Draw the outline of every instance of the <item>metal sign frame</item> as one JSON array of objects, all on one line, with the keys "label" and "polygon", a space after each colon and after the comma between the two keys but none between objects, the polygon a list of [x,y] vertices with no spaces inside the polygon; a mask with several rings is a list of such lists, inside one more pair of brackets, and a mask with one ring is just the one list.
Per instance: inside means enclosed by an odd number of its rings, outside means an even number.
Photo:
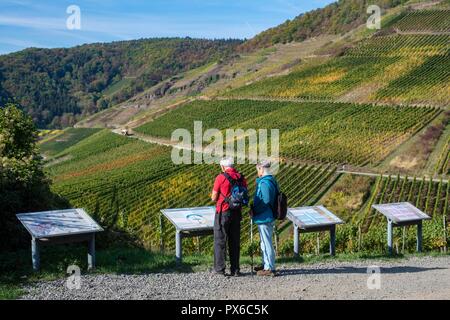
[{"label": "metal sign frame", "polygon": [[[32,237],[31,244],[31,248],[33,271],[40,271],[40,247],[46,245],[88,241],[88,268],[91,269],[95,268],[95,233],[105,231],[100,225],[88,215],[84,209],[77,208],[75,209],[71,209],[48,211],[28,213],[23,213],[15,215]],[[93,229],[70,232],[63,232],[45,235],[36,234],[28,224],[27,218],[35,216],[48,214],[51,215],[68,213],[71,212],[77,212]]]},{"label": "metal sign frame", "polygon": [[[288,208],[287,218],[293,222],[294,228],[294,253],[297,257],[299,253],[300,233],[306,233],[327,231],[330,232],[330,247],[329,249],[330,255],[335,256],[336,236],[336,225],[346,223],[322,205],[318,205],[316,206],[299,207],[293,208]],[[295,210],[299,210],[303,211],[310,210],[314,210],[317,214],[325,215],[333,220],[328,223],[324,223],[308,224],[301,221],[297,216],[291,212]]]},{"label": "metal sign frame", "polygon": [[[19,220],[24,226],[30,234],[33,237],[37,239],[46,238],[59,237],[71,235],[87,234],[95,232],[99,232],[104,231],[102,227],[94,220],[88,215],[84,209],[77,208],[75,209],[69,209],[49,211],[38,212],[26,213],[21,213],[16,215]],[[31,218],[34,216],[49,214],[59,214],[70,213],[75,212],[79,214],[82,219],[93,227],[92,229],[81,231],[68,232],[62,233],[43,235],[39,235],[33,232],[33,231],[28,224],[27,218]]]},{"label": "metal sign frame", "polygon": [[[372,206],[374,209],[384,215],[387,219],[387,233],[388,253],[391,255],[393,252],[393,227],[403,227],[411,225],[417,225],[417,239],[416,248],[417,252],[422,252],[423,232],[423,221],[431,219],[432,218],[409,202],[398,202],[396,203],[389,203],[373,205]],[[396,215],[391,213],[390,209],[395,206],[401,206],[406,207],[413,212],[417,217],[417,219],[408,219],[400,220]]]},{"label": "metal sign frame", "polygon": [[[185,238],[199,236],[204,236],[213,234],[214,226],[214,220],[216,212],[214,206],[210,206],[206,207],[181,208],[169,209],[162,209],[161,214],[165,216],[175,227],[176,231],[176,235],[175,244],[176,244],[175,253],[177,262],[181,263],[182,259],[182,239]],[[192,211],[195,216],[195,212],[200,210],[204,211],[206,210],[210,211],[213,218],[211,224],[203,226],[197,226],[186,228],[181,228],[173,218],[171,213],[184,213]],[[161,228],[161,232],[163,232],[164,225],[162,219],[160,219]],[[161,243],[162,248],[164,243]]]}]

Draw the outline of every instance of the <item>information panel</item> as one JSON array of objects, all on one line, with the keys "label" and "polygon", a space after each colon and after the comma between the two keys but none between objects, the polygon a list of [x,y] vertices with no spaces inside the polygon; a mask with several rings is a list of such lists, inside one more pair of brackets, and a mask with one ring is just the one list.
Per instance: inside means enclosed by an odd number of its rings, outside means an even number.
[{"label": "information panel", "polygon": [[32,236],[36,239],[70,235],[99,232],[104,230],[82,209],[68,209],[66,210],[61,210],[41,212],[17,214],[17,217]]},{"label": "information panel", "polygon": [[172,222],[177,230],[183,231],[200,230],[204,230],[213,229],[214,223],[215,211],[215,207],[198,207],[194,208],[165,209],[160,211]]},{"label": "information panel", "polygon": [[306,229],[316,227],[331,225],[340,224],[344,223],[343,221],[323,206],[321,205],[318,206],[291,208],[288,209],[288,218],[292,221],[298,226],[302,229]]},{"label": "information panel", "polygon": [[385,204],[373,205],[373,209],[374,208],[395,223],[399,223],[406,222],[422,220],[431,219],[429,216],[411,204],[407,202],[402,202],[400,203],[393,203]]}]

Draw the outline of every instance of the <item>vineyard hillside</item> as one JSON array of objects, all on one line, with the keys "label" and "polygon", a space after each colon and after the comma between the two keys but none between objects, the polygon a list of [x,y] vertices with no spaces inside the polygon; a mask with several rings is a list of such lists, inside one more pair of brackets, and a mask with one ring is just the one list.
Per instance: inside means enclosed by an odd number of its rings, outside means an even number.
[{"label": "vineyard hillside", "polygon": [[377,163],[402,142],[428,123],[434,117],[442,111],[438,108],[428,107],[400,107],[365,105],[360,104],[321,102],[301,103],[274,101],[232,100],[218,100],[216,101],[196,101],[166,114],[151,122],[136,129],[136,131],[147,135],[170,138],[173,131],[178,128],[184,128],[193,133],[194,120],[202,120],[203,130],[211,128],[225,129],[229,128],[252,129],[280,129],[280,151],[282,157],[291,160],[308,160],[326,163],[364,165]]},{"label": "vineyard hillside", "polygon": [[[450,89],[450,35],[447,6],[432,1],[427,7],[397,5],[386,13],[381,31],[368,31],[351,23],[343,27],[343,33],[317,37],[302,42],[288,41],[268,46],[270,32],[249,43],[260,49],[241,52],[230,60],[204,65],[142,92],[122,104],[86,120],[78,125],[116,127],[113,131],[106,129],[88,133],[74,130],[71,143],[54,145],[57,138],[43,140],[39,148],[50,151],[46,169],[53,181],[53,191],[70,202],[72,207],[83,207],[108,230],[126,234],[147,248],[169,250],[174,248],[174,227],[160,215],[160,209],[213,205],[209,198],[214,178],[219,172],[219,165],[175,165],[171,159],[172,133],[177,129],[186,129],[194,134],[194,121],[201,121],[203,132],[214,127],[224,133],[228,129],[279,129],[281,167],[276,176],[292,207],[322,203],[347,223],[337,228],[337,252],[385,252],[386,224],[382,216],[373,210],[372,204],[409,201],[433,218],[424,224],[424,245],[427,250],[444,250],[448,246],[447,219],[449,212],[450,127],[449,95]],[[292,225],[287,222],[277,224],[277,251],[286,255],[292,253]],[[398,228],[394,236],[395,250],[402,252],[414,251],[414,228]],[[329,244],[328,234],[310,235],[303,236],[301,252],[310,253],[326,249]],[[211,237],[185,239],[188,252],[212,253]],[[248,179],[250,192],[254,193],[256,173],[253,164],[237,165]],[[244,249],[249,250],[249,218],[244,214],[242,238]],[[130,136],[117,135],[124,127],[130,130]]]},{"label": "vineyard hillside", "polygon": [[[217,165],[173,165],[170,159],[170,148],[156,145],[125,137],[104,130],[94,134],[56,156],[64,160],[47,166],[48,173],[54,177],[53,192],[69,200],[71,206],[84,208],[107,229],[126,233],[147,248],[170,250],[174,248],[174,227],[162,218],[160,210],[166,208],[212,205],[208,197],[214,180],[220,169]],[[338,229],[338,252],[372,251],[383,252],[385,245],[385,231],[384,220],[371,208],[371,204],[400,201],[409,201],[432,215],[433,221],[424,227],[426,249],[433,250],[444,247],[442,236],[442,217],[447,215],[449,210],[449,184],[447,180],[432,180],[421,177],[407,178],[396,176],[362,177],[356,175],[339,173],[334,165],[295,165],[281,164],[277,177],[284,192],[288,195],[291,207],[322,203],[342,217],[347,224]],[[278,223],[278,248],[285,254],[292,254],[292,226],[286,222]],[[188,252],[211,253],[212,246],[211,236],[184,240]],[[405,236],[396,233],[395,242],[409,251],[414,249],[414,231],[408,229]],[[250,192],[254,193],[256,173],[253,165],[244,164],[237,167],[248,179]],[[314,253],[316,249],[316,237],[306,234],[302,243],[302,252]],[[324,233],[320,238],[321,250],[326,250],[329,239]],[[242,232],[242,241],[245,249],[249,246],[248,232]],[[249,217],[244,213],[242,230],[249,230]]]},{"label": "vineyard hillside", "polygon": [[[123,137],[103,130],[60,153],[55,157],[63,160],[47,167],[48,172],[54,179],[53,191],[69,200],[72,206],[84,208],[106,227],[118,229],[133,235],[148,248],[156,248],[163,239],[168,246],[173,245],[173,230],[168,224],[161,234],[160,223],[160,210],[164,208],[212,205],[209,196],[215,176],[220,173],[218,165],[174,165],[171,160],[171,153],[169,148]],[[278,177],[285,191],[292,200],[292,205],[311,204],[316,202],[337,177],[334,165],[315,166],[311,165],[293,166],[282,164]],[[248,179],[250,192],[254,192],[256,173],[253,165],[246,164],[238,167]],[[243,240],[247,240],[247,236],[243,233]],[[248,225],[248,218],[244,223]]]}]

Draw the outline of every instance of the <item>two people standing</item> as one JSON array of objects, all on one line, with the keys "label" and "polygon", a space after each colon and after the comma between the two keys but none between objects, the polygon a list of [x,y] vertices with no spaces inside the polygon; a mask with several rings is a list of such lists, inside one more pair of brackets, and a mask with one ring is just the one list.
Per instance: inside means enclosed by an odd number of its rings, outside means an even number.
[{"label": "two people standing", "polygon": [[[232,276],[240,276],[240,224],[242,220],[242,205],[248,204],[247,185],[246,178],[234,168],[234,162],[232,158],[225,158],[220,161],[222,173],[217,176],[214,183],[211,199],[216,202],[216,212],[214,226],[214,271],[219,274],[225,275],[225,266],[226,251],[227,245],[229,250],[230,270]],[[275,276],[275,252],[272,240],[275,219],[274,216],[274,209],[278,192],[278,184],[276,180],[270,172],[271,163],[268,161],[263,161],[257,164],[258,177],[256,181],[256,191],[253,199],[253,203],[251,212],[254,223],[257,224],[260,235],[261,243],[261,249],[263,260],[263,266],[254,268],[259,276]]]}]

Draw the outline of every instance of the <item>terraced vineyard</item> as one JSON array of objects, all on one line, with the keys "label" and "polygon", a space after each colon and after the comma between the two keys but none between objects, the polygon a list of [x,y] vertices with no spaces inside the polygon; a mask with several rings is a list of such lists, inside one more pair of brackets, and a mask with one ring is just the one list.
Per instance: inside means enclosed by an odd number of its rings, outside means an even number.
[{"label": "terraced vineyard", "polygon": [[[160,209],[165,208],[211,205],[209,198],[215,176],[220,172],[217,165],[189,165],[175,166],[170,159],[170,149],[119,136],[106,131],[102,131],[60,154],[60,158],[70,156],[69,160],[61,162],[49,167],[49,172],[54,178],[54,191],[69,200],[74,207],[84,207],[104,225],[127,231],[138,238],[145,246],[158,249],[161,242],[167,247],[173,247],[174,229],[166,223],[162,235],[160,227]],[[335,178],[335,167],[329,165],[321,166],[310,166],[306,165],[299,167],[282,165],[277,177],[292,201],[292,205],[312,204],[317,201],[323,191]],[[249,181],[250,192],[254,192],[256,173],[253,165],[243,165],[239,167]],[[99,140],[107,141],[101,152],[94,152]],[[248,227],[248,219],[245,218],[243,228]],[[247,241],[247,233],[242,233],[243,241]],[[209,237],[200,241],[212,241]],[[209,250],[211,246],[205,246]]]},{"label": "terraced vineyard", "polygon": [[[337,252],[369,251],[384,252],[386,244],[386,220],[370,206],[376,203],[409,201],[434,218],[424,224],[424,245],[427,250],[438,250],[446,248],[448,241],[443,219],[450,214],[450,197],[447,176],[450,172],[450,143],[435,124],[444,109],[448,109],[448,95],[450,91],[450,43],[448,10],[426,10],[408,12],[391,23],[389,27],[349,47],[336,57],[304,55],[299,61],[293,54],[290,60],[289,74],[266,78],[225,92],[225,97],[209,100],[198,100],[179,106],[134,130],[141,135],[168,140],[175,129],[184,128],[194,133],[194,121],[202,121],[203,133],[208,129],[279,129],[282,164],[277,177],[289,200],[289,207],[324,203],[347,222],[337,229]],[[219,170],[216,165],[173,165],[170,156],[170,148],[116,135],[105,130],[69,139],[70,143],[60,145],[50,140],[40,145],[43,151],[48,150],[54,158],[47,168],[54,182],[53,190],[70,201],[72,207],[84,207],[105,227],[130,233],[147,248],[173,250],[175,228],[160,215],[161,208],[191,207],[211,205],[209,197],[213,181]],[[375,177],[368,172],[356,175],[335,172],[338,166],[345,164],[377,170],[377,165],[395,151],[406,153],[415,148],[434,148],[429,141],[439,141],[439,150],[433,151],[427,169],[440,179],[402,177],[393,175]],[[398,251],[413,251],[415,243],[415,232],[412,228],[398,229],[395,235],[395,246]],[[328,235],[302,234],[301,252],[315,252],[318,242],[322,251],[328,246]],[[284,223],[279,226],[279,253],[292,254],[291,223]],[[185,239],[188,252],[212,252],[212,237]],[[255,170],[252,164],[238,166],[248,179],[250,192],[255,189]],[[248,249],[249,220],[245,215],[242,226],[243,249]],[[431,136],[409,141],[405,148],[397,148],[412,136],[423,131]],[[248,76],[242,77],[242,83],[260,78],[248,70]],[[264,67],[264,58],[257,64]]]},{"label": "terraced vineyard", "polygon": [[403,18],[392,27],[399,30],[403,32],[409,32],[413,31],[424,32],[428,31],[435,32],[448,32],[450,28],[450,10],[423,10],[417,11],[410,12]]},{"label": "terraced vineyard", "polygon": [[277,98],[295,98],[319,100],[331,100],[342,99],[346,101],[371,102],[397,104],[403,103],[422,104],[429,104],[443,106],[447,106],[450,78],[449,56],[450,50],[450,35],[443,34],[433,35],[406,35],[393,34],[382,36],[374,36],[360,42],[355,46],[347,51],[344,56],[330,60],[325,63],[310,67],[301,68],[287,75],[263,80],[229,91],[226,96],[232,98],[254,97]]},{"label": "terraced vineyard", "polygon": [[362,83],[368,83],[378,75],[382,74],[388,67],[399,61],[399,58],[393,57],[374,58],[372,57],[343,57],[338,59],[334,59],[324,64],[319,65],[293,72],[285,76],[266,79],[231,91],[226,95],[231,98],[250,97],[283,98],[301,98],[307,100],[321,99],[322,100],[331,100],[339,97]]},{"label": "terraced vineyard", "polygon": [[270,101],[232,100],[220,101],[197,101],[181,108],[168,113],[136,130],[139,132],[150,135],[170,138],[171,132],[177,128],[185,128],[192,131],[193,120],[203,120],[203,131],[212,128],[224,129],[228,127],[246,129],[254,128],[279,129],[281,136],[280,140],[281,156],[290,159],[307,160],[325,163],[349,163],[357,165],[374,164],[381,160],[394,148],[403,141],[411,134],[425,125],[440,111],[434,108],[424,107],[417,108],[362,105],[339,103],[301,103]]},{"label": "terraced vineyard", "polygon": [[450,48],[450,35],[404,35],[392,34],[394,35],[380,36],[374,36],[366,40],[362,41],[356,46],[350,49],[346,54],[346,56],[359,57],[408,57],[415,56],[428,57],[448,55],[448,51]]},{"label": "terraced vineyard", "polygon": [[421,103],[423,104],[431,102],[435,104],[444,106],[448,104],[448,94],[450,91],[450,56],[448,50],[446,55],[431,57],[425,60],[424,63],[390,83],[386,86],[378,91],[374,96],[375,100],[386,103]]}]

